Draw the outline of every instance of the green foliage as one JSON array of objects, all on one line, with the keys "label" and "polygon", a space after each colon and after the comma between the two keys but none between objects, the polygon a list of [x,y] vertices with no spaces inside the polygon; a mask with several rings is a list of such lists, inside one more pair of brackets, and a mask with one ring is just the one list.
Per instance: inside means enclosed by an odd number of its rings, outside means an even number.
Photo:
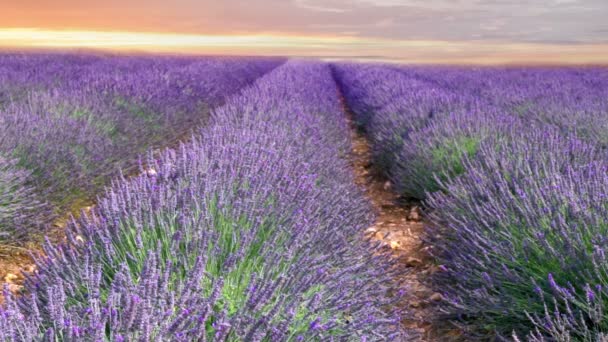
[{"label": "green foliage", "polygon": [[116,123],[109,120],[103,118],[93,113],[85,108],[75,108],[69,115],[71,118],[85,121],[92,127],[105,136],[113,140],[114,141],[120,138],[126,138],[124,137],[119,137],[120,132],[118,128]]},{"label": "green foliage", "polygon": [[[157,250],[160,256],[159,264],[182,265],[179,271],[171,274],[172,282],[185,280],[201,251],[206,251],[206,272],[210,276],[200,280],[207,285],[208,292],[212,289],[212,279],[223,278],[224,282],[221,301],[225,306],[216,310],[226,310],[231,314],[235,313],[244,305],[251,276],[263,271],[264,263],[262,249],[271,237],[276,244],[277,251],[286,247],[281,245],[282,239],[277,237],[277,220],[270,217],[255,225],[245,216],[234,217],[227,207],[219,208],[216,199],[211,199],[203,211],[195,206],[190,208],[179,208],[190,213],[187,226],[180,222],[178,212],[155,211],[147,223],[137,222],[131,219],[121,219],[117,228],[117,235],[111,239],[111,246],[106,246],[99,240],[93,248],[103,250],[110,247],[111,252],[99,253],[104,283],[111,284],[121,265],[126,264],[132,276],[137,279],[143,270],[150,251]],[[203,229],[209,232],[209,239],[206,243],[198,238],[193,229]],[[232,267],[226,268],[227,260],[237,254],[241,255]],[[278,276],[286,265],[280,265],[275,271]],[[196,227],[192,222],[199,222],[206,227]],[[246,249],[239,251],[245,243]],[[252,242],[244,243],[250,237]],[[81,300],[87,299],[82,293]]]},{"label": "green foliage", "polygon": [[465,157],[473,157],[478,150],[480,141],[479,137],[462,136],[458,136],[453,139],[445,142],[445,144],[437,146],[431,150],[432,160],[432,165],[435,166],[434,170],[437,170],[439,175],[442,180],[447,180],[460,175],[466,171],[463,162]]},{"label": "green foliage", "polygon": [[446,182],[467,172],[464,165],[465,158],[473,157],[478,151],[481,138],[477,136],[462,135],[458,135],[450,138],[442,137],[435,141],[424,140],[417,144],[409,144],[410,150],[403,152],[407,155],[398,166],[397,174],[402,177],[396,181],[400,186],[400,192],[408,196],[421,199],[425,198],[427,192],[434,192],[442,190],[440,182]]},{"label": "green foliage", "polygon": [[142,121],[145,125],[147,130],[154,132],[158,131],[162,128],[159,122],[160,115],[150,110],[144,105],[132,100],[122,97],[116,97],[114,103],[119,109],[125,111],[134,117]]}]

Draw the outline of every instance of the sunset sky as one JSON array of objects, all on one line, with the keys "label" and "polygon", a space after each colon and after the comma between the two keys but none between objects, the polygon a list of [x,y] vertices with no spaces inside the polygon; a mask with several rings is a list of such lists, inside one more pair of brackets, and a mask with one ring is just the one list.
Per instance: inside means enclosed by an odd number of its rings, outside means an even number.
[{"label": "sunset sky", "polygon": [[263,55],[274,54],[304,56],[385,58],[409,62],[516,63],[522,62],[555,63],[608,63],[608,0],[359,0],[214,0],[113,0],[97,1],[75,0],[0,0],[0,46],[7,49],[22,48],[99,48],[115,50],[161,52]]}]

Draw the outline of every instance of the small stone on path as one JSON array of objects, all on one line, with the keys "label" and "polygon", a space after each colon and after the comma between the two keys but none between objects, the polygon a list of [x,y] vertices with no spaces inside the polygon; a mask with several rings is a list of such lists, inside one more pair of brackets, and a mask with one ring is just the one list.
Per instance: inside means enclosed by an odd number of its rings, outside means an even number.
[{"label": "small stone on path", "polygon": [[6,286],[8,286],[8,289],[11,293],[16,294],[22,289],[22,286],[16,284],[10,283]]},{"label": "small stone on path", "polygon": [[443,300],[443,296],[439,293],[433,293],[429,298],[431,301],[438,302]]},{"label": "small stone on path", "polygon": [[18,279],[18,276],[14,274],[10,273],[7,273],[5,277],[4,276],[4,281],[8,283],[13,283],[13,281]]},{"label": "small stone on path", "polygon": [[414,206],[410,211],[408,217],[409,220],[414,221],[420,221],[421,219],[420,213],[419,212],[419,208],[416,206]]},{"label": "small stone on path", "polygon": [[419,259],[414,257],[408,257],[406,261],[406,265],[410,267],[417,267],[421,265],[422,265],[422,260]]},{"label": "small stone on path", "polygon": [[383,189],[386,190],[390,190],[391,188],[391,183],[390,181],[386,181],[383,186]]}]

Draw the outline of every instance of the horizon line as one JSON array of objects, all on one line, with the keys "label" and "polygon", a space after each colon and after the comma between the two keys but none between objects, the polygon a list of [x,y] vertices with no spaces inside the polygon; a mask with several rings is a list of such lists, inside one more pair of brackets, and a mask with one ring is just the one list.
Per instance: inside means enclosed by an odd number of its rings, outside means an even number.
[{"label": "horizon line", "polygon": [[261,33],[245,35],[189,34],[118,31],[70,30],[49,30],[38,28],[0,28],[0,50],[49,50],[53,51],[70,50],[83,50],[119,53],[132,53],[191,55],[222,55],[279,56],[330,59],[351,59],[378,60],[401,63],[424,64],[465,64],[480,65],[493,64],[603,65],[608,64],[608,44],[601,43],[560,44],[520,42],[420,40],[398,40],[351,36],[329,36],[299,35],[272,33]]}]

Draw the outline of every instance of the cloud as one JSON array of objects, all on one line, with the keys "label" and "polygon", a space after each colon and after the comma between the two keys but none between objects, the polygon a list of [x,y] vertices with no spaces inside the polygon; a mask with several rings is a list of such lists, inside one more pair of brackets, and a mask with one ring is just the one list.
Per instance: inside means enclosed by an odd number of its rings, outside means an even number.
[{"label": "cloud", "polygon": [[303,0],[295,0],[295,4],[299,7],[306,10],[310,10],[324,12],[339,13],[343,13],[349,10],[345,8],[328,7],[319,1]]}]

